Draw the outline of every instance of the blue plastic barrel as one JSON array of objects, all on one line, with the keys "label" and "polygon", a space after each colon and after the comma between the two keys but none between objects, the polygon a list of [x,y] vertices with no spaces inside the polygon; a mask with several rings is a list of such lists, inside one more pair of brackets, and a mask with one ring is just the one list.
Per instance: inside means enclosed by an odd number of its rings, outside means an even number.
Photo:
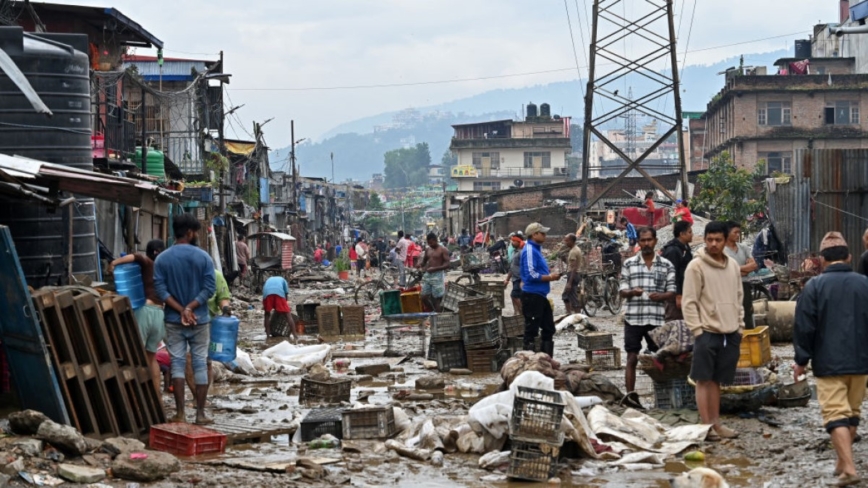
[{"label": "blue plastic barrel", "polygon": [[124,295],[129,297],[131,305],[134,310],[139,308],[145,305],[146,300],[141,270],[140,266],[134,262],[117,266],[114,271],[114,275],[116,290],[119,295]]},{"label": "blue plastic barrel", "polygon": [[231,315],[230,317],[220,315],[212,319],[210,333],[209,358],[214,361],[225,362],[233,361],[236,357],[236,348],[239,326],[239,319]]}]

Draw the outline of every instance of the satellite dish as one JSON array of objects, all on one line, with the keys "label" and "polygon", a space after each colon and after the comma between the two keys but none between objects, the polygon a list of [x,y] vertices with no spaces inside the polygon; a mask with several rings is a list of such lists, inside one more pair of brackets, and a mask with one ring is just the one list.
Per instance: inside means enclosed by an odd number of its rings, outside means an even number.
[{"label": "satellite dish", "polygon": [[514,186],[519,188],[523,186],[523,182],[521,179],[517,179],[515,180],[514,181]]}]

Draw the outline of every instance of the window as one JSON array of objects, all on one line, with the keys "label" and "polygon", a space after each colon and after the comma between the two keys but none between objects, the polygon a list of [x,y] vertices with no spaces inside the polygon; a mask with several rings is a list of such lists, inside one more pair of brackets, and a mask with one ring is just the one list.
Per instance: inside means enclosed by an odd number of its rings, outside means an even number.
[{"label": "window", "polygon": [[540,186],[552,184],[550,180],[541,180],[539,181],[535,181],[533,182],[533,186]]},{"label": "window", "polygon": [[501,189],[501,182],[497,181],[491,182],[493,181],[485,181],[481,182],[477,181],[474,184],[474,191],[492,191]]},{"label": "window", "polygon": [[764,106],[761,104],[758,110],[758,125],[777,126],[786,126],[791,125],[791,106],[789,102],[767,102]]},{"label": "window", "polygon": [[852,101],[836,101],[836,102],[827,103],[824,112],[825,125],[833,125],[859,124],[859,107],[858,102]]},{"label": "window", "polygon": [[775,172],[779,172],[787,174],[790,174],[792,170],[792,152],[768,152],[765,156],[767,166],[768,174],[771,174]]},{"label": "window", "polygon": [[490,169],[499,169],[500,159],[499,152],[473,152],[472,155],[472,163],[474,167],[478,169],[482,169],[482,162],[483,158],[490,158]]},{"label": "window", "polygon": [[524,152],[524,168],[534,168],[534,160],[538,158],[540,162],[542,168],[551,168],[551,152]]}]

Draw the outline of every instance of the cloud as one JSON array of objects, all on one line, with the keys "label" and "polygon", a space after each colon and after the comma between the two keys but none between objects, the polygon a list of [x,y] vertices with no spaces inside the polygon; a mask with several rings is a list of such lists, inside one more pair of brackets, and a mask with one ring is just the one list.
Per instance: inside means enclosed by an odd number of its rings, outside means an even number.
[{"label": "cloud", "polygon": [[[493,89],[519,87],[577,78],[573,71],[472,82],[358,90],[280,91],[247,91],[242,89],[294,87],[321,87],[399,83],[470,78],[567,68],[575,65],[563,2],[552,0],[316,0],[152,0],[148,2],[125,2],[113,5],[166,43],[166,56],[215,58],[223,49],[227,71],[233,74],[230,93],[233,103],[246,105],[237,113],[249,128],[252,120],[276,119],[265,128],[270,145],[277,148],[289,143],[289,121],[295,118],[297,137],[315,137],[342,122],[386,111],[445,102]],[[693,50],[803,30],[805,39],[817,20],[836,21],[838,4],[813,0],[730,0],[723,2],[705,0],[684,0],[680,47],[685,45],[694,1],[697,6],[689,48]],[[689,64],[704,64],[743,53],[768,51],[792,45],[793,37],[688,54]],[[577,46],[582,33],[588,43],[587,20],[576,16],[575,5],[586,11],[591,0],[567,0]],[[107,2],[54,0],[65,3],[111,6]],[[675,0],[676,15],[681,15],[682,0]],[[626,0],[625,6],[642,3],[635,0]],[[183,53],[212,53],[209,57]],[[579,63],[584,65],[584,56],[579,52]]]}]

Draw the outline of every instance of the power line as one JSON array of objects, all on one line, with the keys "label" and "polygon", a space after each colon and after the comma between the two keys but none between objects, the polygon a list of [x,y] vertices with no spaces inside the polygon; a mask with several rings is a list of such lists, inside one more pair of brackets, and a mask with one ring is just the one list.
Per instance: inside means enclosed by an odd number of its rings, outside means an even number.
[{"label": "power line", "polygon": [[[564,68],[528,72],[478,77],[403,83],[388,83],[382,84],[315,87],[283,88],[234,88],[225,90],[240,91],[320,91],[387,88],[444,84],[478,81],[545,74],[572,71],[576,69],[575,67],[566,67]],[[803,34],[801,32],[784,34],[757,39],[693,50],[688,52],[693,53],[760,42]],[[614,63],[598,63],[597,66],[610,65]]]},{"label": "power line", "polygon": [[688,50],[692,33],[698,0],[694,0],[694,2],[688,33],[686,42],[685,47],[685,52],[682,61],[682,65],[681,72],[683,72],[686,66],[687,55],[690,51]]},{"label": "power line", "polygon": [[568,22],[569,31],[571,40],[571,45],[574,56],[574,59],[579,82],[580,89],[582,94],[582,98],[584,99],[585,95],[584,87],[582,87],[581,79],[582,79],[579,63],[577,51],[576,49],[570,14],[568,7],[567,0],[564,0],[564,5],[566,14],[566,18]]}]

